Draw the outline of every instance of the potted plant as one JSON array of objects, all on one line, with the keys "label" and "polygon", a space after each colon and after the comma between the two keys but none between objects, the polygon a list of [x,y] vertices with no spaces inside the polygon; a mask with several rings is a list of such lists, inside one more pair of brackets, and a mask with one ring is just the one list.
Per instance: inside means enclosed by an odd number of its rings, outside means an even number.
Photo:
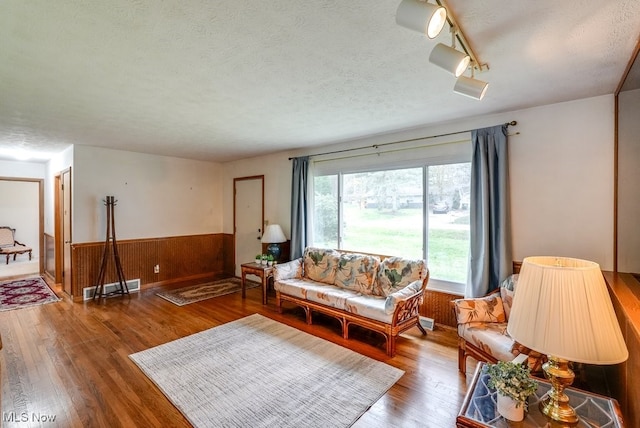
[{"label": "potted plant", "polygon": [[488,364],[486,367],[486,372],[489,376],[488,386],[497,390],[497,409],[500,414],[507,419],[513,421],[521,421],[524,417],[524,413],[526,409],[528,397],[537,391],[537,382],[530,377],[530,372],[529,368],[522,364],[511,362],[501,362],[494,364]]},{"label": "potted plant", "polygon": [[260,264],[261,262],[262,256],[261,254],[257,254],[255,257],[255,263]]},{"label": "potted plant", "polygon": [[266,254],[262,254],[261,257],[261,264],[263,265],[267,265],[267,256]]},{"label": "potted plant", "polygon": [[268,256],[267,254],[267,264],[268,266],[272,266],[274,262],[274,258],[273,255],[269,254]]}]

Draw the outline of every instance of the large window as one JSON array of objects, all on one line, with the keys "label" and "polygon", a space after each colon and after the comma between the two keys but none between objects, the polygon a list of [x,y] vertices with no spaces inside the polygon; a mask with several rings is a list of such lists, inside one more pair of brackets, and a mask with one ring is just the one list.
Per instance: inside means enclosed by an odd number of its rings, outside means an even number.
[{"label": "large window", "polygon": [[439,286],[460,291],[462,284],[466,282],[468,268],[470,163],[458,163],[398,169],[314,176],[314,196],[313,245],[380,254],[427,259],[432,278]]}]

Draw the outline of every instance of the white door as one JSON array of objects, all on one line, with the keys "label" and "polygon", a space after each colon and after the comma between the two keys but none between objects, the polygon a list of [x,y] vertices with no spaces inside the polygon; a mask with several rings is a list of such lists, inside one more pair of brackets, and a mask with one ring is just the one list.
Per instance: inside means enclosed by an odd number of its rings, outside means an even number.
[{"label": "white door", "polygon": [[263,232],[264,216],[263,194],[264,184],[264,176],[240,178],[234,179],[234,215],[235,237],[235,276],[241,276],[241,264],[251,262],[255,259],[255,255],[262,253],[261,238]]}]

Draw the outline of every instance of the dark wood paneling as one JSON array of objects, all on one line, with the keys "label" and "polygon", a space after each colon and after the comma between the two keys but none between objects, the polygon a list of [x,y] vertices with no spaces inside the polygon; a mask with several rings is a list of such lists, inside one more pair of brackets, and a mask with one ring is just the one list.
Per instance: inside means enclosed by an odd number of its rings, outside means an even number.
[{"label": "dark wood paneling", "polygon": [[235,276],[235,239],[233,234],[223,234],[222,238],[223,240],[223,267],[224,273],[230,276]]},{"label": "dark wood paneling", "polygon": [[55,263],[55,241],[54,237],[50,235],[45,233],[44,236],[44,246],[45,244],[44,253],[44,273],[48,275],[55,280],[56,276]]},{"label": "dark wood paneling", "polygon": [[442,292],[430,290],[425,290],[424,301],[420,309],[420,315],[435,319],[436,323],[444,326],[455,327],[457,326],[455,316],[449,302],[452,300],[460,298],[461,296]]},{"label": "dark wood paneling", "polygon": [[608,284],[611,298],[629,353],[629,357],[627,361],[621,364],[606,367],[607,379],[612,396],[618,400],[622,411],[626,426],[635,427],[640,426],[640,382],[636,382],[640,375],[640,299],[636,293],[640,283],[631,274],[604,272],[604,276]]},{"label": "dark wood paneling", "polygon": [[[224,246],[225,234],[210,234],[186,236],[117,241],[117,247],[126,280],[140,278],[142,286],[154,283],[162,283],[200,276],[219,276],[226,272],[227,257],[233,258],[233,253],[226,252]],[[95,285],[104,249],[104,242],[72,244],[72,287],[74,300],[81,300],[83,288]],[[107,267],[105,283],[116,282],[116,278],[111,247],[109,246]],[[154,267],[157,263],[160,269],[159,273],[154,273]]]}]

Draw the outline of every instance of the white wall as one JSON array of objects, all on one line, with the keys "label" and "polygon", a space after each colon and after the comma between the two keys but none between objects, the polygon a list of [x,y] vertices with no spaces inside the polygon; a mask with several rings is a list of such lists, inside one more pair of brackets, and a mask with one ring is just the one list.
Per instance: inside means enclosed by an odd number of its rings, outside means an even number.
[{"label": "white wall", "polygon": [[224,165],[224,231],[232,234],[232,179],[236,177],[264,174],[266,187],[265,204],[265,218],[282,225],[286,235],[290,238],[290,186],[291,166],[288,157],[357,147],[489,126],[516,120],[519,125],[509,128],[510,136],[510,172],[514,251],[514,260],[522,260],[525,256],[542,255],[570,256],[597,261],[605,271],[613,269],[613,165],[614,95],[586,99],[523,110],[466,119],[425,128],[419,128],[399,133],[380,136],[302,151],[277,153],[267,156],[231,162]]},{"label": "white wall", "polygon": [[55,236],[54,214],[55,200],[54,202],[55,192],[55,176],[60,175],[62,171],[72,168],[73,164],[73,159],[74,147],[72,146],[55,155],[46,165],[46,173],[44,195],[44,203],[45,207],[44,212],[44,232],[52,236]]},{"label": "white wall", "polygon": [[45,176],[45,163],[40,163],[17,161],[12,161],[0,160],[0,177],[27,178],[32,178],[43,179]]},{"label": "white wall", "polygon": [[73,228],[73,239],[75,243],[101,241],[105,239],[106,225],[106,210],[103,201],[107,195],[113,195],[118,202],[115,208],[116,236],[120,239],[179,236],[222,232],[222,167],[215,163],[120,151],[84,146],[75,146],[74,152],[72,216]]},{"label": "white wall", "polygon": [[[27,246],[33,248],[32,257],[38,258],[39,252],[39,183],[31,181],[0,180],[0,226],[8,226],[16,230],[14,239]],[[4,261],[0,257],[0,265],[4,265]]]}]

